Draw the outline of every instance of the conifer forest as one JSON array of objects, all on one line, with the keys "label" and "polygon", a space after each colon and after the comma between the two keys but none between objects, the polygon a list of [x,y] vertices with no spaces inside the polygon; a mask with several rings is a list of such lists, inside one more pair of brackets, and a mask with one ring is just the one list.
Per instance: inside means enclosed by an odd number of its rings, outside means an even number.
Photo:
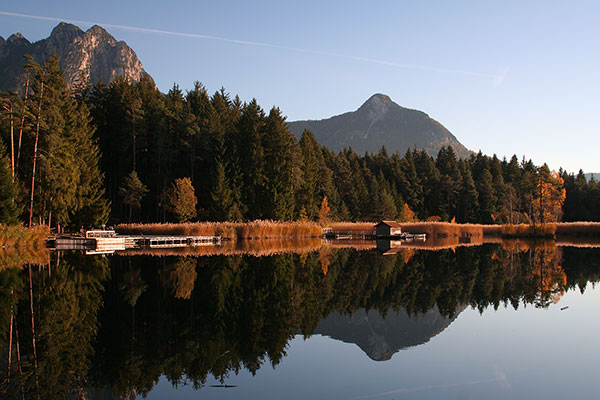
[{"label": "conifer forest", "polygon": [[284,220],[318,220],[323,204],[329,208],[329,217],[336,221],[419,220],[483,223],[520,223],[566,221],[599,221],[599,214],[594,212],[600,205],[600,183],[586,179],[581,170],[577,175],[563,170],[556,171],[515,155],[508,160],[475,152],[467,159],[459,159],[451,147],[443,147],[435,157],[415,147],[404,154],[390,153],[384,148],[375,154],[358,154],[350,149],[335,153],[319,144],[308,130],[298,139],[289,132],[284,114],[279,108],[263,109],[254,99],[246,102],[222,89],[212,94],[198,81],[190,91],[184,92],[175,84],[166,94],[160,92],[148,74],[135,84],[124,78],[116,78],[108,85],[102,83],[69,91],[62,77],[57,56],[52,56],[41,66],[29,60],[20,92],[0,94],[0,223],[44,224],[58,230],[74,230],[124,222],[243,221],[261,219]]}]

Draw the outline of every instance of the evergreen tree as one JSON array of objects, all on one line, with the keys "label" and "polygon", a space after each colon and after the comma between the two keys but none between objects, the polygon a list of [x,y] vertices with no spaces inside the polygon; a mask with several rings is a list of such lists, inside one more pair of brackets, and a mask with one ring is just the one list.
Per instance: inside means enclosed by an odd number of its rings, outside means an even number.
[{"label": "evergreen tree", "polygon": [[254,98],[250,103],[244,106],[238,124],[238,140],[240,152],[240,163],[243,178],[242,185],[242,202],[248,207],[247,219],[255,219],[260,218],[263,214],[263,208],[267,200],[266,186],[267,182],[267,178],[265,174],[265,167],[263,137],[264,132],[265,118],[264,112]]},{"label": "evergreen tree", "polygon": [[461,168],[462,179],[457,217],[457,222],[464,223],[474,223],[478,221],[479,206],[478,193],[467,162],[465,161],[460,162]]},{"label": "evergreen tree", "polygon": [[209,219],[216,221],[241,220],[241,214],[234,208],[234,204],[232,192],[229,187],[229,183],[225,173],[225,169],[222,162],[216,160],[215,173],[211,193],[211,198],[212,202],[210,210]]},{"label": "evergreen tree", "polygon": [[293,182],[295,151],[300,151],[295,145],[296,138],[288,130],[285,123],[285,119],[278,108],[273,107],[266,120],[264,139],[264,171],[266,180],[265,185],[267,197],[267,203],[262,215],[263,218],[282,220],[291,220],[294,215],[294,206],[295,208]]},{"label": "evergreen tree", "polygon": [[493,223],[495,218],[496,211],[495,206],[495,200],[492,175],[486,167],[481,173],[477,182],[477,186],[479,205],[479,222],[484,223]]},{"label": "evergreen tree", "polygon": [[129,175],[125,177],[121,187],[119,189],[119,193],[122,198],[123,203],[129,207],[129,222],[131,222],[132,212],[133,208],[137,209],[141,208],[141,202],[143,197],[147,194],[148,190],[146,186],[141,182],[137,175],[136,171],[131,171]]},{"label": "evergreen tree", "polygon": [[9,159],[6,155],[6,150],[1,139],[0,142],[0,224],[17,224],[20,211],[17,202],[17,188],[12,179],[11,168]]},{"label": "evergreen tree", "polygon": [[444,220],[448,220],[456,216],[457,212],[457,205],[461,181],[461,177],[455,152],[451,146],[441,148],[438,154],[436,162],[436,167],[440,173],[440,184],[439,188],[440,204],[440,217]]},{"label": "evergreen tree", "polygon": [[297,194],[297,205],[303,208],[308,218],[314,220],[318,213],[319,199],[324,193],[320,190],[319,183],[324,164],[320,145],[317,142],[312,132],[305,130],[302,135],[299,143],[302,154],[302,160],[303,164],[302,173],[302,182]]},{"label": "evergreen tree", "polygon": [[[53,54],[41,67],[30,59],[27,68],[32,77],[31,86],[31,104],[37,105],[39,128],[36,123],[35,130],[39,139],[36,161],[34,195],[34,212],[41,220],[50,225],[78,227],[104,224],[108,218],[109,206],[104,197],[104,189],[103,176],[99,169],[99,150],[94,138],[94,129],[86,106],[78,104],[64,82],[57,55]],[[22,168],[21,180],[26,181],[32,180],[33,167]],[[32,162],[31,158],[24,157],[24,163]],[[27,130],[33,130],[34,126],[28,126]]]},{"label": "evergreen tree", "polygon": [[423,199],[424,195],[423,188],[415,166],[415,161],[413,156],[413,152],[409,148],[404,157],[402,166],[404,174],[408,182],[407,186],[401,187],[403,197],[412,210],[421,218],[425,218],[424,201]]}]

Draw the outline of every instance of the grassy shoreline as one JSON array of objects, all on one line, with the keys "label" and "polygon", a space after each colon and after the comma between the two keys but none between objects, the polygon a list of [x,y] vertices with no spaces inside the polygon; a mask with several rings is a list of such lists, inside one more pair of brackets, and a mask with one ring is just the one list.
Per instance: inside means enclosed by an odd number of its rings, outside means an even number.
[{"label": "grassy shoreline", "polygon": [[[474,237],[483,236],[487,237],[526,238],[540,237],[549,238],[558,236],[563,237],[600,237],[600,222],[572,222],[539,224],[535,225],[531,224],[506,225],[492,224],[458,224],[446,222],[407,222],[400,224],[403,232],[414,233],[425,233],[432,238],[455,237]],[[360,222],[362,223],[332,223],[331,227],[334,232],[344,233],[365,234],[374,234],[374,223]]]},{"label": "grassy shoreline", "polygon": [[[319,225],[313,222],[304,221],[288,222],[258,220],[246,223],[232,222],[204,222],[176,224],[172,223],[134,224],[124,224],[116,227],[116,231],[120,234],[174,235],[222,236],[233,240],[285,238],[313,238],[322,236],[323,231]],[[600,222],[567,222],[563,223],[503,225],[495,224],[460,224],[445,222],[401,222],[402,232],[415,233],[426,233],[430,238],[461,237],[545,238],[564,237],[600,237]],[[360,235],[375,235],[375,222],[334,222],[328,226],[333,232]]]},{"label": "grassy shoreline", "polygon": [[258,220],[245,223],[233,222],[213,222],[179,223],[181,224],[167,223],[137,224],[124,224],[116,226],[115,231],[120,234],[170,235],[216,236],[219,236],[233,240],[244,239],[294,238],[304,238],[319,237],[323,234],[320,226],[314,222],[304,221],[287,222],[264,220]]}]

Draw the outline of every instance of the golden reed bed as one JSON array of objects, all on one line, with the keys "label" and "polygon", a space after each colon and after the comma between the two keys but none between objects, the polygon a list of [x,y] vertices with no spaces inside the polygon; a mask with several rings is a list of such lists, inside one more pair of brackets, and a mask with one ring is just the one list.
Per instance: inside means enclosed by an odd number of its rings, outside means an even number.
[{"label": "golden reed bed", "polygon": [[[426,233],[429,238],[460,237],[475,237],[479,236],[496,237],[533,237],[588,236],[600,236],[600,222],[571,222],[540,224],[499,225],[483,224],[459,224],[444,222],[408,222],[401,223],[402,231],[410,233]],[[375,234],[375,223],[370,222],[352,223],[331,223],[332,232],[343,233],[366,234]]]},{"label": "golden reed bed", "polygon": [[320,226],[314,222],[302,221],[288,222],[264,220],[258,220],[246,223],[230,222],[204,222],[175,224],[171,223],[139,224],[126,224],[118,225],[115,230],[120,234],[170,235],[216,236],[220,236],[234,240],[239,239],[253,239],[299,237],[319,237],[323,234]]}]

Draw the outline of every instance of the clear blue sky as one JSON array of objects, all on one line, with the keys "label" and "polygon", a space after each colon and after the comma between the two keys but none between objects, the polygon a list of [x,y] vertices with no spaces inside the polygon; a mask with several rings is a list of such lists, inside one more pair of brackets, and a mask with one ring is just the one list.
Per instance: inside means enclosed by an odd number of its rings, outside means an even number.
[{"label": "clear blue sky", "polygon": [[[188,90],[197,79],[213,92],[221,87],[247,101],[254,97],[266,110],[276,104],[290,120],[324,118],[356,109],[373,93],[385,93],[402,106],[422,110],[443,124],[468,148],[499,156],[524,155],[538,164],[545,162],[555,169],[561,166],[571,172],[583,169],[587,172],[600,172],[600,2],[592,1],[326,1],[287,2],[283,1],[118,1],[88,2],[79,1],[32,1],[10,2],[0,7],[0,35],[6,39],[11,33],[20,32],[31,41],[43,40],[60,19],[74,23],[85,30],[95,23],[102,25],[117,39],[126,41],[134,50],[161,90],[165,92],[175,83]],[[10,13],[50,17],[58,20],[16,16]]]}]

